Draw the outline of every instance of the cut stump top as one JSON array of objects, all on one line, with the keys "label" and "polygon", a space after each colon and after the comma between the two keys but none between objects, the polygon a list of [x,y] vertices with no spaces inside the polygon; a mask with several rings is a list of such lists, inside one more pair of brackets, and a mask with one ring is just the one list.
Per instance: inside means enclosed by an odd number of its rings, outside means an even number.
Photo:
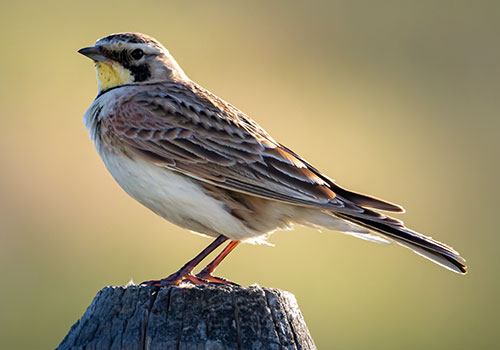
[{"label": "cut stump top", "polygon": [[83,350],[155,349],[206,350],[233,349],[237,350],[252,349],[301,350],[316,349],[295,298],[291,293],[280,290],[255,286],[247,287],[238,287],[222,285],[209,285],[203,286],[184,285],[164,288],[146,286],[107,287],[99,291],[81,319],[74,324],[57,349],[62,350],[76,349]]}]

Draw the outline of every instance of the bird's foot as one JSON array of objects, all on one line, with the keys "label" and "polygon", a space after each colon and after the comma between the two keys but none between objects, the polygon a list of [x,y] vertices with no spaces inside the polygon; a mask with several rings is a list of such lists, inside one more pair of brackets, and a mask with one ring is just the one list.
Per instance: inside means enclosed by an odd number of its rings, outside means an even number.
[{"label": "bird's foot", "polygon": [[197,279],[205,281],[209,284],[222,284],[226,285],[239,286],[239,285],[224,278],[214,276],[210,274],[203,271],[202,271],[196,275]]},{"label": "bird's foot", "polygon": [[196,275],[191,274],[187,274],[183,279],[182,282],[189,282],[196,285],[206,285],[211,284],[209,281],[201,278]]},{"label": "bird's foot", "polygon": [[141,283],[139,285],[148,286],[162,287],[169,286],[173,286],[177,285],[181,283],[185,277],[181,270],[176,272],[170,275],[165,278],[159,280],[155,280],[145,281]]},{"label": "bird's foot", "polygon": [[214,276],[210,274],[200,273],[196,275],[190,273],[182,277],[177,274],[173,274],[163,279],[157,280],[144,281],[139,285],[146,286],[152,286],[159,287],[174,286],[178,285],[182,282],[188,282],[197,285],[221,284],[226,285],[239,286],[239,285],[226,279],[219,277]]}]

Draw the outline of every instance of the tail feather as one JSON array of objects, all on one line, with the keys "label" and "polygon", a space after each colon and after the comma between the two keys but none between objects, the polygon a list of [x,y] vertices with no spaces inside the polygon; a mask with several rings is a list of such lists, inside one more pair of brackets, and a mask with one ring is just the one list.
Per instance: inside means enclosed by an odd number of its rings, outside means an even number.
[{"label": "tail feather", "polygon": [[398,225],[386,220],[389,216],[383,219],[360,217],[356,215],[337,213],[336,215],[346,220],[376,232],[384,236],[393,240],[397,243],[434,262],[452,271],[462,274],[467,272],[466,267],[464,264],[465,260],[461,257],[459,253],[452,248],[438,241],[417,232],[411,230],[400,224]]},{"label": "tail feather", "polygon": [[404,213],[405,211],[403,207],[399,205],[371,196],[344,189],[336,184],[333,181],[330,185],[333,191],[341,196],[346,199],[362,207],[371,208],[392,212]]},{"label": "tail feather", "polygon": [[440,254],[425,248],[420,247],[416,245],[407,243],[407,242],[393,238],[398,244],[412,250],[417,254],[425,258],[430,260],[439,265],[447,269],[460,274],[464,274],[467,273],[466,266],[459,261],[456,260],[445,255]]},{"label": "tail feather", "polygon": [[309,163],[284,145],[280,144],[282,148],[299,159],[305,164],[307,165],[308,169],[328,183],[330,187],[336,194],[361,207],[366,208],[370,208],[393,212],[404,213],[405,209],[401,206],[375,197],[348,190],[338,185],[335,181],[319,171],[319,170],[315,168]]}]

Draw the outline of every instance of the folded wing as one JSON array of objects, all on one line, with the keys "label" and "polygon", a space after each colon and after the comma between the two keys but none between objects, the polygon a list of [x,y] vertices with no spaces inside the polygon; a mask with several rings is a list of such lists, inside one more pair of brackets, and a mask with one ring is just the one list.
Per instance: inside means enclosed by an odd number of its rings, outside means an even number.
[{"label": "folded wing", "polygon": [[135,86],[132,93],[116,103],[115,109],[107,121],[114,135],[137,151],[150,158],[159,165],[222,188],[291,204],[331,210],[338,217],[382,235],[451,270],[461,273],[466,272],[463,258],[450,247],[405,227],[401,221],[374,211],[369,208],[403,213],[402,207],[379,199],[344,189],[292,151],[277,142],[259,126],[240,111],[197,85],[166,83],[161,85]]}]

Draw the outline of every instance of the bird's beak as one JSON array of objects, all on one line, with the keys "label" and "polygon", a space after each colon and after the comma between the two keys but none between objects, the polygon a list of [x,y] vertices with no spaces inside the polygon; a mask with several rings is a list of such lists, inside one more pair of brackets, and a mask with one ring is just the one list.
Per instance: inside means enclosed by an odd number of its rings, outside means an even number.
[{"label": "bird's beak", "polygon": [[100,48],[95,46],[91,47],[86,47],[79,50],[77,52],[93,60],[94,61],[108,61],[108,57],[107,59],[101,52]]}]

